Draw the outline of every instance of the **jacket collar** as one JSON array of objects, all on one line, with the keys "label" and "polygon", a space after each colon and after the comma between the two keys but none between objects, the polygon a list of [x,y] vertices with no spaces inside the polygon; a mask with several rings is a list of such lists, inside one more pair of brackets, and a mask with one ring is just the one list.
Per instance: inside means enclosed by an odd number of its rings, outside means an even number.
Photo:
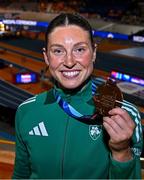
[{"label": "jacket collar", "polygon": [[81,88],[70,91],[68,90],[64,90],[56,86],[54,86],[54,88],[58,93],[61,97],[63,99],[67,101],[75,100],[75,99],[79,100],[77,99],[82,99],[86,102],[90,100],[92,97],[92,83],[91,79],[88,79],[85,83]]}]

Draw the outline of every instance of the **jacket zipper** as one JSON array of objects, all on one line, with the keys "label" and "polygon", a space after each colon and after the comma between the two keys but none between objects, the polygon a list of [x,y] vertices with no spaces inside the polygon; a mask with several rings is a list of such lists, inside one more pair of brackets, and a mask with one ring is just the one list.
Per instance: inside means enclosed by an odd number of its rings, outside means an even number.
[{"label": "jacket zipper", "polygon": [[64,143],[63,147],[62,156],[61,169],[61,174],[63,180],[64,170],[64,161],[65,151],[66,145],[67,133],[69,121],[69,117],[68,115],[65,129],[64,139]]}]

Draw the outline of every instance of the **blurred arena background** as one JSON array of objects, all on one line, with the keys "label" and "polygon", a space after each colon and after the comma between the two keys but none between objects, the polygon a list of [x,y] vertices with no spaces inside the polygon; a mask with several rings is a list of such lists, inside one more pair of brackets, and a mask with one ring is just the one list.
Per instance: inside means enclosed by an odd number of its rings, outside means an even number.
[{"label": "blurred arena background", "polygon": [[[143,0],[111,0],[107,1],[103,0],[67,0],[66,2],[61,0],[14,0],[0,0],[0,179],[7,179],[11,177],[14,162],[15,152],[15,145],[14,122],[15,113],[18,106],[21,102],[35,94],[40,93],[51,88],[52,86],[51,77],[43,60],[42,49],[44,46],[44,38],[46,29],[50,20],[61,12],[79,13],[88,19],[93,28],[93,34],[98,46],[97,58],[93,74],[103,79],[104,81],[109,77],[115,78],[126,99],[131,102],[136,104],[140,111],[142,118],[142,122],[144,125],[144,4]],[[141,158],[142,166],[142,174],[144,169],[143,160],[143,153]]]}]

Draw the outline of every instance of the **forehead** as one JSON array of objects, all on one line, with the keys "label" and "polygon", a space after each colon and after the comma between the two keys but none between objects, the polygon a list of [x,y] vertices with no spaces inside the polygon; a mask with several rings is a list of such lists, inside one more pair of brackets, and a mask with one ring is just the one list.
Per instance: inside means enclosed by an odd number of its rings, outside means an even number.
[{"label": "forehead", "polygon": [[51,32],[48,39],[49,39],[49,43],[61,43],[62,41],[71,43],[74,42],[89,42],[90,40],[89,36],[89,32],[88,32],[82,28],[78,26],[74,25],[66,25],[68,26],[57,27]]}]

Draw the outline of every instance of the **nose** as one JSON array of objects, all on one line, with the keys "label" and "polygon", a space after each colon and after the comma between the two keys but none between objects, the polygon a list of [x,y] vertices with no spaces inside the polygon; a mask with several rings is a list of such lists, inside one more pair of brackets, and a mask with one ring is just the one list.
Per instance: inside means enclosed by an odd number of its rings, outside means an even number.
[{"label": "nose", "polygon": [[76,62],[71,53],[67,54],[66,58],[65,56],[64,64],[66,67],[71,68],[76,64]]}]

